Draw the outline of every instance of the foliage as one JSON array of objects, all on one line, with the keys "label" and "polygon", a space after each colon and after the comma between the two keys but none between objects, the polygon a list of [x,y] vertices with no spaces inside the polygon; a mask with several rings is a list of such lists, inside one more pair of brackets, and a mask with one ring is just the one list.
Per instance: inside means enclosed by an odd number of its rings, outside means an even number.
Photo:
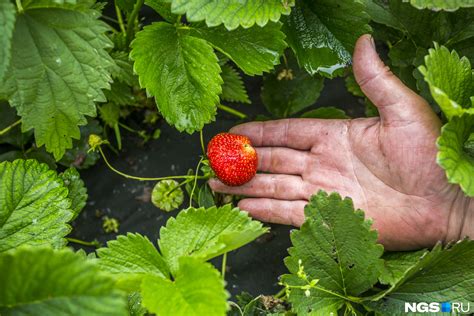
[{"label": "foliage", "polygon": [[115,289],[114,280],[107,274],[99,270],[97,263],[67,249],[54,250],[46,246],[32,246],[14,249],[0,254],[0,268],[2,272],[0,276],[0,312],[5,315],[127,315],[125,293]]},{"label": "foliage", "polygon": [[[362,210],[354,210],[350,198],[342,199],[336,192],[330,195],[320,192],[311,198],[305,209],[306,220],[302,227],[291,234],[292,246],[289,251],[290,257],[286,258],[285,262],[291,274],[283,275],[282,282],[287,290],[293,311],[300,315],[337,313],[338,309],[354,314],[363,308],[369,311],[376,311],[383,315],[403,314],[404,302],[432,302],[451,301],[468,302],[474,300],[473,289],[474,269],[470,263],[474,258],[474,241],[465,240],[443,247],[439,244],[430,251],[426,250],[404,253],[388,253],[381,257],[384,248],[376,242],[377,233],[370,228],[370,221],[365,220]],[[389,286],[386,290],[378,290],[378,281]]]},{"label": "foliage", "polygon": [[[40,164],[34,160],[16,160],[12,162],[0,162],[0,253],[23,245],[29,245],[50,244],[57,248],[64,246],[66,242],[64,236],[70,232],[70,228],[67,224],[73,217],[74,212],[78,209],[81,203],[81,197],[76,197],[81,185],[76,178],[70,185],[75,188],[69,192],[68,188],[60,177],[45,164]],[[71,208],[71,199],[79,202]]]}]

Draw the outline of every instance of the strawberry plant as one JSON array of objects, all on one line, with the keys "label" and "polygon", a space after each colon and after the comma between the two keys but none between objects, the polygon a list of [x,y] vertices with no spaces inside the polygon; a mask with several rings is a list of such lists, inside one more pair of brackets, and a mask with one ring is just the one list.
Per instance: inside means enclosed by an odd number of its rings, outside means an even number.
[{"label": "strawberry plant", "polygon": [[[268,238],[270,229],[234,205],[243,197],[214,193],[206,181],[215,177],[233,188],[247,183],[256,175],[259,164],[266,164],[246,136],[222,132],[222,123],[285,118],[346,119],[357,116],[377,117],[378,110],[359,88],[351,68],[356,39],[370,32],[385,62],[402,82],[426,99],[443,124],[437,143],[436,161],[448,182],[458,187],[463,198],[474,197],[474,5],[473,1],[395,0],[250,0],[119,0],[103,2],[92,0],[0,0],[0,249],[0,315],[405,315],[406,303],[453,302],[474,306],[474,242],[466,238],[413,251],[393,252],[384,250],[371,220],[347,198],[337,193],[314,192],[306,205],[304,224],[290,233],[292,245],[284,262],[287,272],[277,280],[280,292],[257,295],[244,292],[238,295],[228,282],[227,254],[256,240]],[[89,173],[112,172],[124,179],[151,184],[140,198],[157,209],[142,221],[154,224],[153,231],[124,231],[117,215],[96,209],[87,195],[102,188],[100,184],[86,180]],[[130,148],[156,149],[165,154],[175,145],[188,149],[195,145],[203,154],[191,158],[193,167],[186,172],[175,171],[174,161],[153,161],[155,165],[171,165],[169,174],[126,172],[121,160]],[[97,220],[107,236],[106,240],[85,241],[73,236],[80,222]],[[343,86],[362,106],[338,108],[324,100],[331,90]],[[170,130],[182,133],[179,145],[169,140]],[[164,215],[167,220],[160,228],[159,219]],[[129,165],[144,164],[144,157]],[[128,210],[139,218],[141,210]]]}]

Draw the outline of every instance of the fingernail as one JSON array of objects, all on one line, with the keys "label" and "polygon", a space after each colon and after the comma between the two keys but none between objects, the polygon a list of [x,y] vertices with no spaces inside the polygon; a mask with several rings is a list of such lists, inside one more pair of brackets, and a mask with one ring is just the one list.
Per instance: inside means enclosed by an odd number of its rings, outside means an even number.
[{"label": "fingernail", "polygon": [[375,42],[373,37],[371,34],[370,39],[370,41],[372,46],[374,49],[375,51],[376,49]]}]

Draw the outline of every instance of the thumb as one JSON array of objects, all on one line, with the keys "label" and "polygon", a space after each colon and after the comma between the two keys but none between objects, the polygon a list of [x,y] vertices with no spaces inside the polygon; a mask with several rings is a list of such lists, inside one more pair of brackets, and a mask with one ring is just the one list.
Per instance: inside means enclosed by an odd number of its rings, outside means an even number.
[{"label": "thumb", "polygon": [[379,110],[382,122],[387,123],[399,121],[405,122],[417,119],[426,120],[432,120],[435,115],[425,100],[406,86],[390,70],[379,57],[375,49],[375,45],[372,36],[365,34],[358,39],[355,46],[353,58],[353,69],[356,80],[363,92]]}]

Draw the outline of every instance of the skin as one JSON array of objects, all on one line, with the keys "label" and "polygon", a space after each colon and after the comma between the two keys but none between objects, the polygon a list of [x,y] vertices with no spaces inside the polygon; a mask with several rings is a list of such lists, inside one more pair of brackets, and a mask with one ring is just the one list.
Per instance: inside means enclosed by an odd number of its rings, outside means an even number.
[{"label": "skin", "polygon": [[373,227],[379,231],[379,241],[389,250],[409,250],[432,246],[438,241],[446,242],[467,236],[474,237],[474,201],[465,196],[458,186],[449,184],[444,172],[436,163],[436,139],[440,134],[441,122],[425,100],[403,84],[380,60],[370,35],[364,35],[357,41],[353,58],[353,70],[357,81],[365,95],[377,106],[381,117],[344,120],[294,119],[247,123],[232,128],[230,132],[248,136],[257,150],[259,161],[258,169],[267,173],[258,174],[249,182],[239,187],[229,187],[214,178],[210,182],[211,189],[218,192],[241,195],[248,197],[239,202],[239,207],[247,211],[255,218],[268,222],[300,226],[304,220],[304,208],[310,196],[321,189],[330,192],[335,191],[352,198],[355,206],[364,210],[367,216],[374,221]]}]

